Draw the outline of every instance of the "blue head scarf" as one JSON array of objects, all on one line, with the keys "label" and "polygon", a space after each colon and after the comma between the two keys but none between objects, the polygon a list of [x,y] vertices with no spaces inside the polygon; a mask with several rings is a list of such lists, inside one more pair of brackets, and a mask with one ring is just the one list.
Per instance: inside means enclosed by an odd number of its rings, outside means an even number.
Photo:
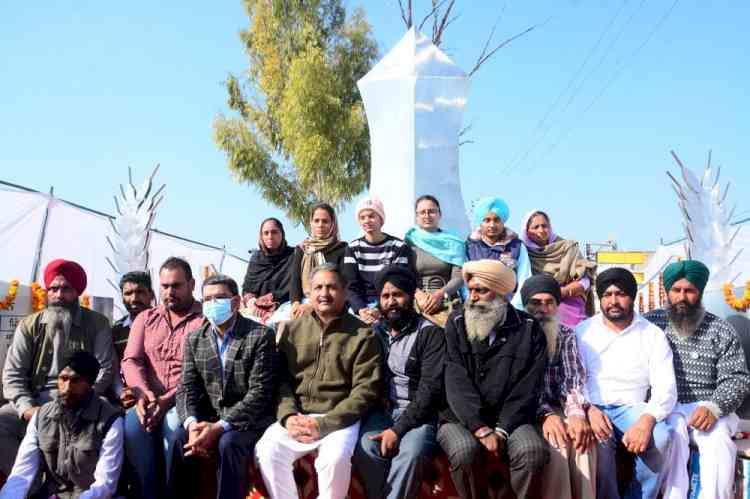
[{"label": "blue head scarf", "polygon": [[434,232],[429,232],[424,230],[419,227],[413,227],[407,231],[404,239],[438,259],[449,264],[460,267],[464,264],[466,257],[465,241],[453,233],[448,231],[442,230]]},{"label": "blue head scarf", "polygon": [[478,200],[474,207],[473,214],[473,224],[474,228],[479,227],[489,212],[493,212],[506,224],[510,214],[508,205],[504,200],[498,197],[485,197]]}]

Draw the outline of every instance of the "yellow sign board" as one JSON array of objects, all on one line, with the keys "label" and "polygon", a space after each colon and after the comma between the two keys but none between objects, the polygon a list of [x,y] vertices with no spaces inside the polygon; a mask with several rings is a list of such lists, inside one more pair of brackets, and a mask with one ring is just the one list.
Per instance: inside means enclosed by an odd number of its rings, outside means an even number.
[{"label": "yellow sign board", "polygon": [[645,252],[623,252],[605,251],[603,252],[597,252],[597,263],[602,264],[638,265],[646,263],[649,254]]}]

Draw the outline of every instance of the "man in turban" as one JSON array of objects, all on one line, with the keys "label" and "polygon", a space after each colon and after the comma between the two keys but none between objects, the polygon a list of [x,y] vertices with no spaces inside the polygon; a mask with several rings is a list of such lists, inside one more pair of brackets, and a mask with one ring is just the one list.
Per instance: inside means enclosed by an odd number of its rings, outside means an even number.
[{"label": "man in turban", "polygon": [[65,360],[73,351],[82,350],[93,354],[101,365],[98,377],[93,384],[94,391],[102,396],[109,389],[114,376],[112,335],[109,321],[105,316],[87,308],[79,306],[78,299],[86,288],[87,278],[84,269],[75,262],[59,259],[49,263],[43,273],[45,286],[47,290],[47,307],[26,317],[18,324],[8,351],[2,378],[4,397],[10,402],[0,408],[0,466],[0,472],[8,476],[28,422],[41,405],[53,399],[57,391],[59,374]]},{"label": "man in turban", "polygon": [[387,409],[374,411],[363,424],[358,445],[354,455],[354,463],[363,478],[368,499],[392,499],[417,497],[425,469],[436,448],[436,415],[442,406],[445,339],[443,330],[416,313],[414,306],[414,297],[417,285],[417,276],[410,270],[397,264],[383,268],[376,278],[376,288],[379,293],[379,308],[383,319],[373,328],[383,347],[383,366],[386,377],[383,398],[388,401]]},{"label": "man in turban", "polygon": [[547,446],[534,427],[546,360],[546,346],[543,329],[530,315],[509,306],[506,297],[515,287],[515,273],[498,260],[479,260],[463,264],[463,275],[469,290],[469,298],[462,308],[454,310],[448,320],[445,331],[447,347],[445,374],[446,395],[449,407],[441,413],[441,423],[437,436],[438,442],[448,455],[452,478],[460,497],[464,499],[486,497],[487,489],[484,458],[491,454],[508,464],[510,471],[510,484],[517,497],[529,497],[529,488],[549,458]]},{"label": "man in turban", "polygon": [[667,475],[673,429],[667,420],[675,405],[677,392],[672,364],[672,352],[663,331],[633,311],[638,286],[632,273],[622,268],[611,268],[598,275],[596,286],[601,312],[578,325],[576,331],[582,363],[587,372],[584,394],[590,405],[587,413],[591,427],[599,443],[597,450],[597,494],[601,497],[619,497],[615,459],[615,450],[621,443],[635,458],[635,469],[626,490],[626,497],[656,498],[664,477]]},{"label": "man in turban", "polygon": [[547,345],[547,355],[542,394],[537,416],[541,426],[541,433],[552,449],[549,462],[542,474],[542,488],[540,492],[542,497],[595,499],[596,450],[594,436],[586,417],[586,403],[583,392],[586,375],[579,356],[575,331],[562,324],[558,318],[558,309],[561,298],[560,286],[557,280],[549,274],[538,274],[529,278],[520,290],[524,307],[540,324],[545,334]]},{"label": "man in turban", "polygon": [[[510,214],[509,208],[505,201],[498,197],[485,197],[476,202],[473,212],[473,227],[474,231],[467,240],[466,244],[467,260],[471,261],[485,259],[498,260],[514,271],[516,281],[520,287],[531,274],[531,266],[526,248],[517,233],[505,226]],[[507,296],[512,300],[514,306],[521,308],[521,301],[519,296],[512,297],[516,289],[515,285],[508,292]]]},{"label": "man in turban", "polygon": [[44,471],[45,481],[42,492],[34,493],[32,497],[113,497],[123,461],[123,423],[121,411],[98,396],[93,389],[100,369],[100,362],[91,354],[84,351],[75,351],[60,364],[61,369],[57,377],[57,397],[44,405],[32,415],[19,450],[12,472],[0,493],[0,499],[26,498],[39,471]]},{"label": "man in turban", "polygon": [[750,380],[743,351],[736,333],[730,324],[703,308],[702,296],[709,277],[709,269],[697,260],[685,260],[671,264],[664,269],[663,278],[667,301],[665,308],[650,312],[644,316],[663,330],[673,351],[678,400],[672,419],[677,428],[672,475],[666,484],[673,489],[668,492],[673,496],[685,497],[688,490],[687,462],[690,441],[697,445],[700,455],[700,475],[702,496],[723,499],[733,497],[734,472],[736,449],[731,437],[737,430],[739,419],[735,412],[750,392]]}]

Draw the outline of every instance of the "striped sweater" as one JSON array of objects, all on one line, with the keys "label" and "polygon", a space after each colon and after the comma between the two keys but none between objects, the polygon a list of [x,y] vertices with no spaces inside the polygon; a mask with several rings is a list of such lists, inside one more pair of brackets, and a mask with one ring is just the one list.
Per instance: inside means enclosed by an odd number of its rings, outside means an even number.
[{"label": "striped sweater", "polygon": [[647,313],[644,317],[665,331],[668,340],[673,351],[673,361],[678,393],[678,402],[683,403],[702,402],[723,416],[735,411],[750,392],[750,380],[743,351],[736,332],[730,324],[713,314],[706,312],[703,320],[694,334],[689,337],[681,337],[675,332],[670,324],[665,310],[656,310]]},{"label": "striped sweater", "polygon": [[378,299],[375,287],[375,279],[378,272],[388,265],[395,264],[407,266],[413,266],[412,252],[408,245],[402,240],[386,234],[385,239],[377,244],[371,244],[363,237],[352,241],[346,249],[343,266],[343,275],[347,281],[348,297],[351,306],[355,313]]}]

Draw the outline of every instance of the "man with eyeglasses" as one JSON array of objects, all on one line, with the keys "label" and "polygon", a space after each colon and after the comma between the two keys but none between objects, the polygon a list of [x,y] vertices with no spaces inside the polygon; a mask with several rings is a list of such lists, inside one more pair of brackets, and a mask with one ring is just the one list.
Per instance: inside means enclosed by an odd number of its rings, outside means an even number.
[{"label": "man with eyeglasses", "polygon": [[217,497],[221,499],[240,499],[245,497],[248,489],[248,460],[252,455],[254,446],[265,430],[275,421],[273,404],[276,392],[276,359],[274,331],[238,313],[241,300],[236,282],[230,277],[220,274],[214,274],[205,280],[202,286],[204,323],[198,330],[189,333],[184,343],[182,376],[176,399],[177,409],[182,425],[174,434],[172,466],[168,474],[168,497],[188,497],[198,484],[190,477],[199,477],[208,456],[216,454],[217,486]]},{"label": "man with eyeglasses", "polygon": [[3,394],[8,403],[0,408],[0,473],[8,477],[28,423],[42,405],[54,399],[57,393],[58,376],[66,359],[75,351],[84,351],[94,354],[101,367],[92,388],[101,396],[110,388],[114,376],[112,335],[109,320],[101,314],[79,305],[79,297],[86,288],[87,277],[83,268],[75,262],[58,258],[47,265],[44,272],[44,281],[47,292],[47,307],[24,318],[18,325],[7,353],[2,379]]}]

